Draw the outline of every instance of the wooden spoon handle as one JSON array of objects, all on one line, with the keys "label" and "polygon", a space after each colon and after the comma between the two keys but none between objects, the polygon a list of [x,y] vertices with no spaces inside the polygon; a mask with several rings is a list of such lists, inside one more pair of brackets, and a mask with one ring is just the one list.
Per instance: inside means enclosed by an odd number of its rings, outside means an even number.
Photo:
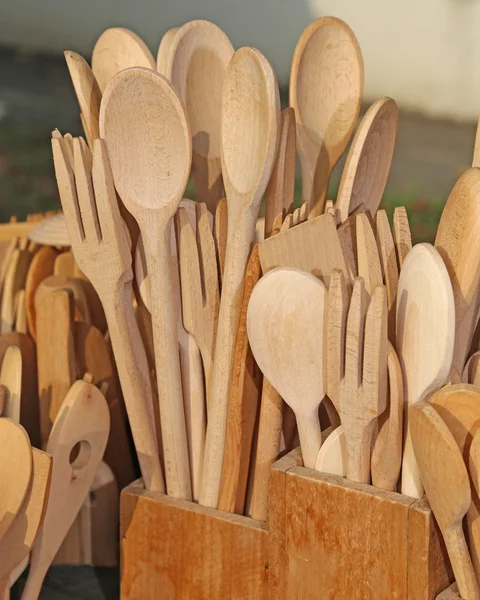
[{"label": "wooden spoon handle", "polygon": [[296,414],[297,425],[302,453],[304,466],[308,468],[314,469],[317,456],[322,443],[322,437],[318,413],[316,410],[314,413],[306,415],[302,414]]},{"label": "wooden spoon handle", "polygon": [[468,600],[480,600],[480,589],[475,574],[463,531],[461,522],[460,520],[458,526],[444,530],[443,535],[454,574],[461,598]]},{"label": "wooden spoon handle", "polygon": [[31,556],[29,574],[20,600],[38,600],[46,574],[50,566],[50,561],[41,561],[41,556],[33,554]]}]

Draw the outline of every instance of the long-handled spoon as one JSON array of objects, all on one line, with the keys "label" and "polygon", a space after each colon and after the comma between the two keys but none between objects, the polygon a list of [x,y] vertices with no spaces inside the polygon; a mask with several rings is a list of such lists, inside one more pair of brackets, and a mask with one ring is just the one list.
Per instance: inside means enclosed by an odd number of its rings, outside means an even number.
[{"label": "long-handled spoon", "polygon": [[177,334],[170,261],[171,220],[177,209],[188,181],[192,154],[191,136],[186,115],[181,102],[171,86],[162,76],[147,69],[131,68],[118,73],[107,87],[103,96],[100,114],[100,130],[107,143],[116,188],[125,206],[137,220],[142,236],[150,281],[152,308],[152,319],[160,412],[164,449],[167,490],[170,495],[191,499],[191,488]]},{"label": "long-handled spoon", "polygon": [[224,450],[229,388],[233,363],[233,356],[241,299],[241,291],[261,201],[274,164],[280,117],[278,85],[272,67],[258,50],[251,48],[242,48],[236,52],[228,67],[223,87],[221,127],[222,149],[222,169],[228,204],[228,236],[213,367],[201,495],[200,503],[210,506],[217,506]]},{"label": "long-handled spoon", "polygon": [[290,77],[290,105],[295,109],[297,125],[297,150],[299,154],[302,173],[302,200],[309,203],[312,218],[323,213],[328,185],[332,170],[347,146],[354,129],[360,111],[363,89],[363,60],[358,43],[351,29],[341,20],[331,17],[324,17],[314,21],[304,30],[296,46],[293,58]]},{"label": "long-handled spoon", "polygon": [[178,28],[175,27],[165,32],[161,40],[158,51],[157,56],[157,70],[162,76],[167,77],[167,71],[169,67],[170,52],[171,50],[173,39]]}]

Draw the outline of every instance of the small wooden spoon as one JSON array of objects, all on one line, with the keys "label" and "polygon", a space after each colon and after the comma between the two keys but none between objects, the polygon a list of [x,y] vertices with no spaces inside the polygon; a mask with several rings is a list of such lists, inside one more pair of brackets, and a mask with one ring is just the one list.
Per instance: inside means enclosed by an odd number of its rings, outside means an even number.
[{"label": "small wooden spoon", "polygon": [[227,69],[223,89],[221,126],[222,152],[222,169],[227,198],[228,212],[228,237],[216,340],[204,461],[202,488],[200,499],[202,505],[217,506],[224,452],[228,395],[232,371],[235,340],[241,301],[241,291],[260,206],[274,164],[280,117],[280,105],[277,81],[272,67],[260,52],[252,48],[242,48],[236,52]]},{"label": "small wooden spoon", "polygon": [[480,599],[480,591],[470,557],[461,522],[471,503],[470,483],[462,455],[452,434],[433,406],[425,402],[419,402],[409,408],[409,427],[414,450],[423,483],[436,520],[442,533],[461,597],[465,599],[476,600]]},{"label": "small wooden spoon", "polygon": [[234,53],[233,47],[227,36],[217,25],[205,20],[194,20],[186,23],[176,31],[171,42],[166,76],[185,105],[191,130],[193,151],[192,156],[192,170],[198,201],[206,203],[210,212],[214,214],[218,200],[223,196],[223,187],[221,165],[220,115],[221,111],[222,89],[227,67]]},{"label": "small wooden spoon", "polygon": [[[407,407],[421,400],[446,381],[450,370],[453,352],[455,319],[453,291],[446,267],[436,249],[429,244],[418,244],[409,252],[401,270],[398,287],[396,330],[396,348],[403,373],[406,402]],[[405,423],[406,429],[402,468],[402,493],[414,497],[422,497],[423,488],[413,450],[407,417]]]},{"label": "small wooden spoon", "polygon": [[25,285],[27,318],[28,328],[31,336],[36,340],[35,311],[35,294],[36,290],[42,281],[53,274],[55,261],[58,255],[58,251],[54,248],[49,246],[44,246],[37,252],[33,258],[28,271]]},{"label": "small wooden spoon", "polygon": [[312,218],[323,213],[328,185],[332,170],[347,146],[354,129],[360,111],[363,89],[363,60],[358,43],[351,29],[341,20],[331,17],[324,17],[314,21],[304,30],[296,46],[293,58],[290,77],[290,104],[295,110],[297,125],[297,149],[299,154],[302,173],[302,200],[309,203]]},{"label": "small wooden spoon", "polygon": [[160,43],[157,56],[157,71],[162,75],[167,78],[167,72],[169,65],[170,53],[173,39],[178,28],[175,27],[167,31],[163,36]]},{"label": "small wooden spoon", "polygon": [[155,70],[156,66],[155,60],[147,46],[140,37],[131,31],[125,28],[110,28],[103,32],[98,39],[93,49],[92,56],[92,71],[98,83],[101,93],[103,93],[109,82],[118,72],[131,67],[144,67]]},{"label": "small wooden spoon", "polygon": [[389,174],[396,142],[398,123],[398,108],[394,100],[390,98],[382,98],[371,105],[362,120],[356,133],[348,154],[340,183],[335,207],[342,223],[361,203],[370,217],[374,218],[383,194]]},{"label": "small wooden spoon", "polygon": [[278,268],[267,273],[254,288],[247,311],[247,328],[251,348],[258,365],[269,381],[295,413],[303,456],[304,466],[313,469],[322,441],[318,409],[325,395],[325,377],[323,368],[324,316],[326,297],[326,289],[323,283],[311,274],[294,268]]}]

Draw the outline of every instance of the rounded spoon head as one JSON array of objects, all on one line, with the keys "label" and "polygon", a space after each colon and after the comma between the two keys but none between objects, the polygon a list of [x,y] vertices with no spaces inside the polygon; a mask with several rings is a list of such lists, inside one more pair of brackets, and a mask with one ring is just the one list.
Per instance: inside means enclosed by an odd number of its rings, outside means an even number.
[{"label": "rounded spoon head", "polygon": [[166,79],[157,73],[148,69],[137,67],[119,72],[106,88],[102,101],[100,113],[100,134],[106,141],[116,188],[128,210],[138,219],[145,210],[165,209],[168,218],[174,214],[181,199],[189,176],[192,152],[190,130],[182,103]]},{"label": "rounded spoon head", "polygon": [[171,47],[172,45],[173,39],[178,28],[174,27],[166,32],[163,36],[161,41],[159,47],[157,55],[157,71],[168,79],[167,74],[168,67]]}]

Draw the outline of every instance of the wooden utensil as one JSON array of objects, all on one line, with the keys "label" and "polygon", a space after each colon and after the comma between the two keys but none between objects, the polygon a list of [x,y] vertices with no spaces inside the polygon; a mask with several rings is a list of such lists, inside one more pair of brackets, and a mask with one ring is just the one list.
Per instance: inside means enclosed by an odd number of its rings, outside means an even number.
[{"label": "wooden utensil", "polygon": [[357,247],[358,275],[363,278],[366,292],[370,297],[376,287],[383,284],[383,277],[378,248],[372,226],[366,213],[359,213],[356,218],[356,237]]},{"label": "wooden utensil", "polygon": [[304,465],[313,468],[322,441],[318,413],[318,408],[326,393],[323,366],[323,326],[326,296],[325,285],[311,274],[294,268],[278,268],[266,274],[258,283],[251,296],[247,314],[247,330],[252,351],[259,367],[280,395],[295,413],[299,433]]},{"label": "wooden utensil", "polygon": [[178,28],[175,27],[165,32],[161,40],[158,51],[157,58],[157,71],[166,78],[167,76],[167,70],[169,65],[170,53],[173,39]]},{"label": "wooden utensil", "polygon": [[274,164],[280,118],[278,85],[272,67],[260,52],[252,48],[242,48],[235,53],[230,63],[225,76],[222,99],[221,135],[222,143],[222,169],[228,204],[228,237],[216,340],[204,461],[204,467],[200,503],[210,506],[217,506],[224,450],[229,388],[232,370],[236,331],[240,309],[242,287],[261,201]]},{"label": "wooden utensil", "polygon": [[389,318],[389,340],[393,345],[395,342],[395,332],[396,326],[395,322],[396,316],[396,300],[397,296],[399,271],[394,242],[387,215],[384,210],[379,210],[376,215],[376,236],[384,281],[387,293],[387,302]]},{"label": "wooden utensil", "polygon": [[101,93],[104,93],[105,89],[110,81],[118,72],[131,67],[143,67],[155,70],[156,66],[155,60],[148,48],[141,38],[131,31],[125,28],[116,27],[108,29],[101,34],[96,43],[93,49],[92,56],[92,71],[98,83]]},{"label": "wooden utensil", "polygon": [[[29,240],[42,245],[53,246],[61,248],[70,248],[70,243],[63,213],[60,212],[42,220],[29,231],[28,236]],[[52,137],[61,136],[60,132],[56,130],[52,133]]]},{"label": "wooden utensil", "polygon": [[[403,264],[398,285],[396,329],[396,348],[402,369],[407,407],[423,399],[430,393],[445,382],[450,370],[453,352],[455,323],[453,291],[447,270],[438,252],[429,244],[417,244],[409,253]],[[407,416],[405,414],[405,440],[402,465],[402,493],[415,497],[422,497],[423,487],[413,451]]]},{"label": "wooden utensil", "polygon": [[340,183],[335,207],[342,223],[361,203],[369,215],[374,218],[383,194],[389,174],[396,142],[398,123],[398,108],[394,100],[390,98],[382,98],[372,104],[362,119],[354,138],[348,154]]},{"label": "wooden utensil", "polygon": [[14,250],[17,248],[19,239],[17,237],[13,237],[5,247],[2,243],[3,248],[3,252],[1,265],[0,272],[0,297],[3,293],[3,289],[7,271],[10,265]]},{"label": "wooden utensil", "polygon": [[35,293],[35,304],[40,303],[44,297],[48,296],[54,291],[62,289],[70,291],[73,298],[73,307],[75,320],[82,321],[88,323],[92,321],[86,295],[85,290],[80,279],[76,279],[65,275],[51,275],[40,282]]},{"label": "wooden utensil", "polygon": [[440,220],[435,241],[435,246],[444,261],[452,283],[455,302],[455,342],[452,366],[460,376],[463,371],[477,321],[480,300],[480,169],[470,168],[459,178],[449,196]]},{"label": "wooden utensil", "polygon": [[343,477],[347,477],[347,452],[346,441],[343,426],[341,425],[331,432],[326,438],[321,447],[317,456],[315,464],[315,470],[324,473]]},{"label": "wooden utensil", "polygon": [[[96,387],[84,381],[77,381],[73,385],[67,395],[52,429],[46,450],[52,457],[52,473],[49,499],[41,531],[32,548],[30,570],[23,594],[23,600],[37,600],[45,576],[51,562],[80,509],[93,481],[96,470],[105,450],[110,426],[108,406],[104,397]],[[72,453],[78,449],[78,454],[74,459]]]},{"label": "wooden utensil", "polygon": [[[68,162],[63,141],[59,139],[52,139],[53,154],[58,186],[70,236],[79,263],[97,292],[104,308],[130,423],[146,489],[163,492],[165,488],[159,460],[151,386],[147,360],[135,317],[132,302],[132,292],[131,247],[126,228],[120,216],[114,186],[104,143],[100,141],[95,143],[93,177],[94,193],[92,197],[92,182],[82,157],[83,148],[78,144],[75,168],[78,181],[76,187],[73,172]],[[95,206],[103,235],[101,241],[97,236],[93,210]]]},{"label": "wooden utensil", "polygon": [[217,256],[217,260],[219,272],[219,279],[221,284],[223,277],[226,252],[228,225],[228,210],[226,198],[221,198],[218,203],[215,214],[214,233]]},{"label": "wooden utensil", "polygon": [[237,330],[234,353],[233,365],[228,403],[225,446],[218,505],[218,509],[243,515],[253,437],[261,390],[262,375],[254,360],[247,336],[247,310],[252,292],[261,275],[261,271],[258,253],[258,245],[255,245],[248,261],[242,295],[240,314]]},{"label": "wooden utensil", "polygon": [[171,81],[172,85],[185,105],[191,130],[192,140],[192,175],[195,183],[196,199],[207,204],[208,208],[213,215],[218,201],[223,195],[223,187],[221,169],[220,115],[223,83],[227,67],[234,53],[233,45],[223,31],[213,23],[203,20],[189,21],[177,30],[171,42],[166,78]]},{"label": "wooden utensil", "polygon": [[376,487],[392,491],[396,491],[402,460],[403,421],[404,405],[404,397],[402,373],[399,360],[393,346],[389,341],[387,363],[389,391],[389,406],[378,418],[378,433],[374,443],[371,460],[371,468],[372,484]]},{"label": "wooden utensil", "polygon": [[333,271],[330,279],[327,334],[327,392],[339,415],[344,429],[347,452],[347,475],[349,479],[363,483],[370,483],[370,454],[372,433],[376,420],[386,407],[387,365],[387,321],[386,294],[384,286],[378,286],[373,290],[368,309],[364,283],[361,278],[355,279],[350,306],[348,306],[348,294],[343,273],[339,271]]},{"label": "wooden utensil", "polygon": [[15,322],[15,299],[17,292],[25,287],[25,283],[32,255],[27,248],[28,241],[24,239],[18,248],[14,249],[12,253],[5,277],[1,300],[1,323],[0,330],[2,334],[13,331]]},{"label": "wooden utensil", "polygon": [[42,281],[53,274],[55,260],[58,255],[58,250],[49,246],[44,246],[36,253],[32,260],[27,274],[25,286],[26,300],[26,308],[28,329],[34,340],[36,340],[35,309],[35,294],[36,290]]},{"label": "wooden utensil", "polygon": [[[64,54],[67,65],[80,108],[80,113],[83,118],[83,122],[86,129],[85,133],[88,140],[94,140],[100,137],[98,124],[101,95],[100,89],[91,68],[82,56],[72,51],[65,51]],[[91,146],[92,151],[94,146]]]},{"label": "wooden utensil", "polygon": [[25,290],[23,289],[17,292],[15,299],[15,331],[25,334],[29,333],[28,332],[26,316],[26,307]]},{"label": "wooden utensil", "polygon": [[314,21],[304,30],[296,46],[293,58],[290,77],[290,104],[295,110],[297,125],[297,150],[299,154],[302,173],[302,200],[309,203],[311,217],[315,217],[323,213],[330,176],[335,165],[347,146],[354,129],[359,114],[363,90],[363,60],[358,43],[351,29],[341,20],[331,17],[324,17]]},{"label": "wooden utensil", "polygon": [[7,350],[3,358],[0,374],[0,385],[4,391],[3,402],[3,408],[1,415],[10,419],[17,423],[20,423],[21,409],[22,379],[22,355],[20,349],[15,346],[11,346]]},{"label": "wooden utensil", "polygon": [[480,371],[478,367],[480,359],[480,351],[476,351],[470,358],[466,364],[463,372],[462,379],[464,383],[468,383],[480,388]]},{"label": "wooden utensil", "polygon": [[425,402],[419,402],[409,408],[409,425],[414,450],[423,483],[436,520],[442,532],[461,597],[466,599],[479,600],[480,592],[462,528],[462,520],[471,503],[470,485],[466,468],[461,453],[453,436],[445,423],[433,407]]},{"label": "wooden utensil", "polygon": [[51,456],[35,448],[32,448],[33,464],[31,481],[24,500],[13,522],[0,542],[0,554],[3,558],[0,562],[0,598],[4,598],[9,589],[11,573],[17,568],[28,555],[42,524],[48,500],[52,465],[52,460]]},{"label": "wooden utensil", "polygon": [[399,268],[400,270],[407,255],[412,248],[412,241],[407,212],[404,206],[394,208],[393,225],[393,234]]}]

